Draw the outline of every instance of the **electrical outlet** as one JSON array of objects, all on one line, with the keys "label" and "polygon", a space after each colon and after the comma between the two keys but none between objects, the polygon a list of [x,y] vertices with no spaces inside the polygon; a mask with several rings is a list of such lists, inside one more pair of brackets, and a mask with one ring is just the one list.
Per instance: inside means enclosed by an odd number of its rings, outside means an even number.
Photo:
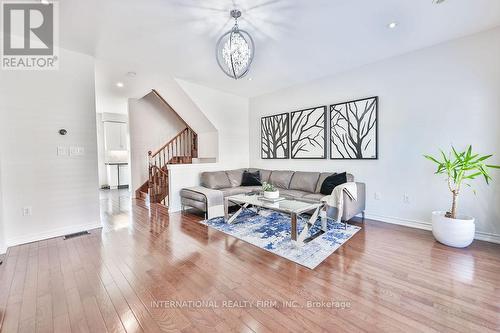
[{"label": "electrical outlet", "polygon": [[381,200],[381,193],[379,192],[375,192],[374,195],[374,199],[377,200]]},{"label": "electrical outlet", "polygon": [[23,207],[23,208],[22,212],[23,216],[31,216],[32,214],[32,207],[30,206],[26,206],[28,207]]},{"label": "electrical outlet", "polygon": [[406,204],[410,204],[410,197],[408,193],[404,193],[403,198],[403,202]]}]

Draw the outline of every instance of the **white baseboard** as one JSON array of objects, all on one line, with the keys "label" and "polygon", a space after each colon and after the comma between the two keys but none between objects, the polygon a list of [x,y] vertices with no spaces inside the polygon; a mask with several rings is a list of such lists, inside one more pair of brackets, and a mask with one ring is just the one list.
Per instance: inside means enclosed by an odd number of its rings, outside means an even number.
[{"label": "white baseboard", "polygon": [[[378,214],[366,213],[365,216],[368,219],[404,226],[431,231],[432,229],[432,223],[428,221],[422,221],[416,220],[406,219],[395,217],[384,216]],[[476,231],[474,239],[500,244],[500,235],[478,231]]]},{"label": "white baseboard", "polygon": [[476,231],[475,235],[475,239],[490,242],[500,244],[500,235],[489,233],[484,232],[480,232]]},{"label": "white baseboard", "polygon": [[419,229],[428,230],[432,230],[432,226],[430,222],[399,218],[397,217],[393,217],[380,215],[378,214],[366,213],[365,216],[368,219],[370,219],[388,223],[400,225]]},{"label": "white baseboard", "polygon": [[[6,240],[6,248],[14,246],[43,240],[62,236],[83,231],[100,228],[103,226],[100,222],[99,223],[95,223],[71,226],[49,230],[41,233],[22,236],[22,237],[11,238]],[[4,254],[7,249],[4,249]]]}]

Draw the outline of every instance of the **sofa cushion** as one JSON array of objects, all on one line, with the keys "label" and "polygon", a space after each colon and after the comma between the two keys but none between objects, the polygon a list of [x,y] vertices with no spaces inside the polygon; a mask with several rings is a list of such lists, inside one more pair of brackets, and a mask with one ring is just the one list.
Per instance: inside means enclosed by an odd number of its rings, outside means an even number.
[{"label": "sofa cushion", "polygon": [[225,171],[217,171],[213,172],[203,172],[201,175],[201,182],[202,186],[213,189],[218,189],[227,188],[231,187],[231,184],[227,175]]},{"label": "sofa cushion", "polygon": [[272,171],[270,170],[261,169],[260,171],[261,177],[261,182],[269,182]]},{"label": "sofa cushion", "polygon": [[245,186],[244,188],[251,191],[260,191],[262,190],[262,186]]},{"label": "sofa cushion", "polygon": [[[331,175],[336,174],[336,172],[322,172],[319,177],[318,182],[316,186],[316,190],[313,192],[318,193],[320,193],[321,187],[324,181],[327,177]],[[348,173],[347,174],[347,181],[350,182],[354,182],[354,177],[352,174]]]},{"label": "sofa cushion", "polygon": [[319,172],[302,172],[298,171],[294,173],[289,186],[289,189],[295,190],[299,190],[309,192],[314,194],[316,187],[320,174]]},{"label": "sofa cushion", "polygon": [[314,193],[312,194],[308,194],[303,197],[305,199],[317,201],[320,201],[324,196],[323,194],[319,193]]},{"label": "sofa cushion", "polygon": [[270,170],[263,169],[259,169],[261,180],[261,182],[269,182],[269,179],[272,171]]},{"label": "sofa cushion", "polygon": [[270,176],[269,178],[269,182],[279,188],[284,189],[289,189],[290,182],[292,177],[294,173],[293,171],[272,171]]},{"label": "sofa cushion", "polygon": [[254,172],[259,171],[260,173],[261,182],[269,182],[269,178],[271,173],[271,170],[262,169],[254,168],[249,168],[248,171],[250,172]]},{"label": "sofa cushion", "polygon": [[258,186],[262,185],[260,177],[260,172],[258,171],[253,172],[245,171],[244,170],[242,179],[241,186]]},{"label": "sofa cushion", "polygon": [[228,178],[232,187],[236,187],[241,185],[242,181],[243,174],[245,170],[246,169],[236,169],[234,170],[229,170],[225,171]]},{"label": "sofa cushion", "polygon": [[242,186],[238,187],[226,188],[221,190],[223,193],[224,197],[226,197],[239,194],[247,193],[252,191],[252,187],[245,187]]},{"label": "sofa cushion", "polygon": [[310,193],[308,192],[298,190],[282,189],[280,189],[279,192],[280,192],[280,196],[287,196],[295,198],[301,198]]}]

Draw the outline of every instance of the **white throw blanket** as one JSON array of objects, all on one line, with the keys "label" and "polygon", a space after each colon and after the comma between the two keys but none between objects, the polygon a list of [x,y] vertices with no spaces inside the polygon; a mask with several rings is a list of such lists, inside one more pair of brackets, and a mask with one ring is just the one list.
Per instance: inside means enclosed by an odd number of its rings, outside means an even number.
[{"label": "white throw blanket", "polygon": [[322,202],[325,202],[328,207],[326,208],[336,208],[336,212],[335,221],[340,221],[343,212],[344,202],[344,198],[343,193],[345,193],[353,200],[357,200],[357,186],[355,182],[348,182],[343,184],[342,184],[335,187],[331,195],[326,196],[321,199]]}]

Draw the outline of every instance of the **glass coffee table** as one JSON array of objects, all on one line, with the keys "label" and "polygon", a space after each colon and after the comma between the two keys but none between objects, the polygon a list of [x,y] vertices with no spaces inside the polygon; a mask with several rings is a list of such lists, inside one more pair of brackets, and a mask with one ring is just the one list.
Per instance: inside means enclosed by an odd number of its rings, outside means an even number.
[{"label": "glass coffee table", "polygon": [[[225,220],[228,224],[232,224],[242,211],[250,206],[256,207],[257,209],[264,208],[284,213],[289,214],[291,218],[291,239],[299,245],[309,242],[327,231],[327,223],[326,212],[321,219],[321,228],[319,232],[307,238],[310,229],[316,222],[321,211],[325,207],[325,203],[314,201],[308,201],[304,199],[298,199],[287,197],[280,201],[274,202],[264,201],[261,196],[257,195],[238,194],[224,198]],[[299,234],[298,230],[297,219],[302,218],[301,215],[312,211],[312,216],[305,218],[308,221],[303,229]],[[230,202],[238,205],[241,208],[230,217],[228,211]]]}]

